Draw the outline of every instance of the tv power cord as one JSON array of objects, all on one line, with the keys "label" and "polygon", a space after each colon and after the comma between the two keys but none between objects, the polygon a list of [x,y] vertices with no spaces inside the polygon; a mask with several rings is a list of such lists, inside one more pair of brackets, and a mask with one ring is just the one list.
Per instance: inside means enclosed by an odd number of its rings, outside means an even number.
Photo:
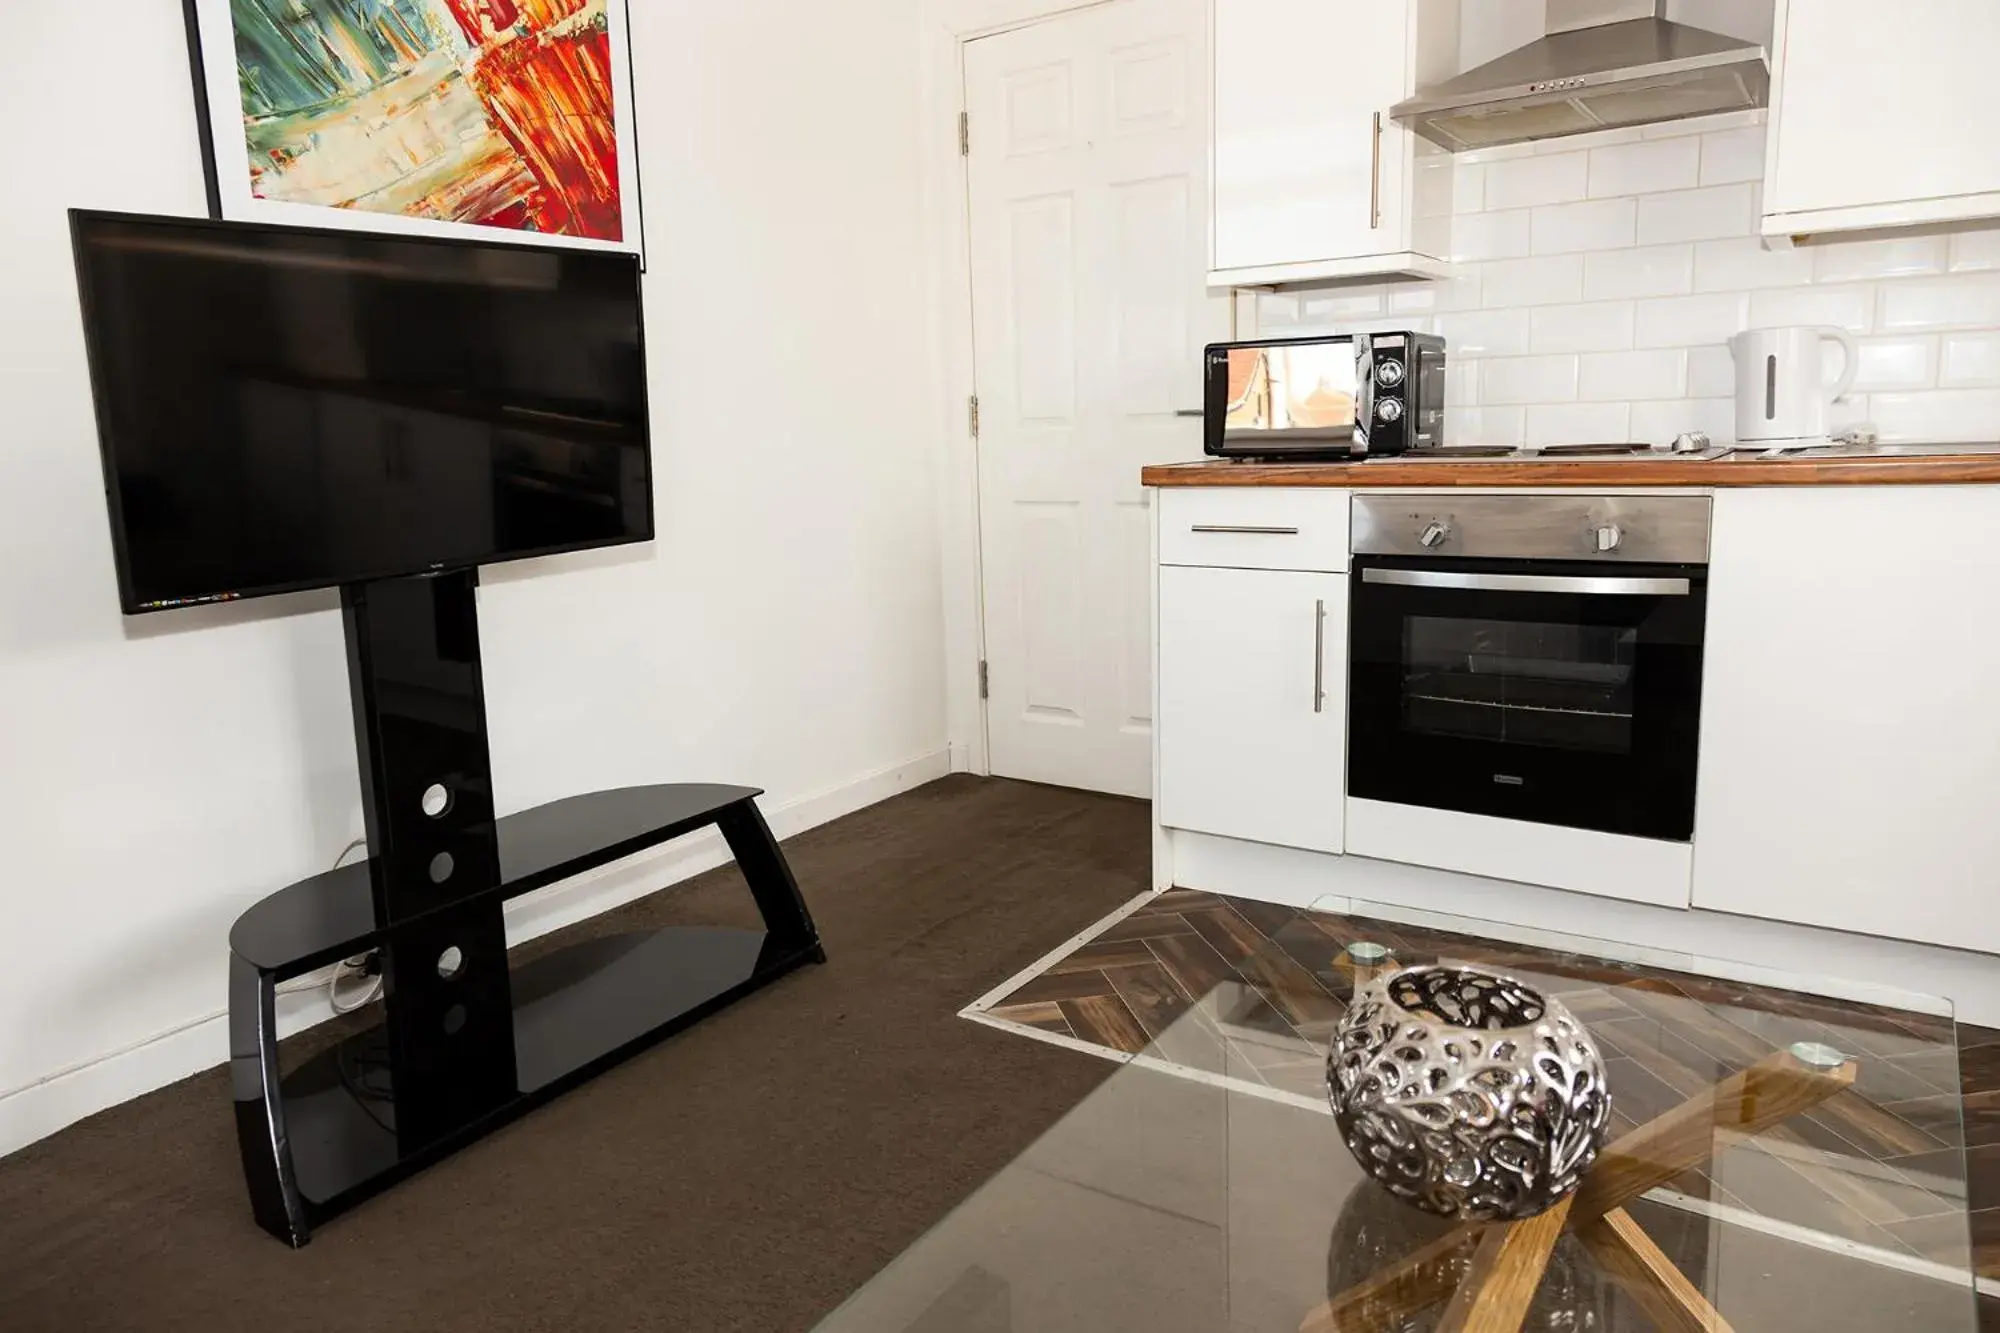
[{"label": "tv power cord", "polygon": [[[381,950],[377,949],[342,961],[323,978],[312,976],[278,987],[277,994],[301,993],[324,986],[329,1004],[337,1015],[352,1013],[380,998],[383,985]],[[352,852],[366,849],[366,839],[354,839],[338,854],[332,868],[338,870]]]}]

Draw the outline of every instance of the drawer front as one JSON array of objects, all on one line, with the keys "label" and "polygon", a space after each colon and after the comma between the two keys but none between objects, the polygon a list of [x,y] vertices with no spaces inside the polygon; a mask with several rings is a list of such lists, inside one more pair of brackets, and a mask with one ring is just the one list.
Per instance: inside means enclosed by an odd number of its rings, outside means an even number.
[{"label": "drawer front", "polygon": [[1159,530],[1160,564],[1173,565],[1335,572],[1345,572],[1349,563],[1350,494],[1346,491],[1317,488],[1195,488],[1163,488],[1160,492]]}]

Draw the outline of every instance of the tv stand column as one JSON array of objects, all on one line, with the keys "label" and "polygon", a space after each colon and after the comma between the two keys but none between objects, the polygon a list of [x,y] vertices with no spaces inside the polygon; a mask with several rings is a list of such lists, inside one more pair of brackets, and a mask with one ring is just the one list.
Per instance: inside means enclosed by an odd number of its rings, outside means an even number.
[{"label": "tv stand column", "polygon": [[[646,787],[581,796],[496,821],[481,673],[475,570],[349,586],[342,602],[370,860],[293,885],[250,909],[231,931],[232,1078],[242,1156],[256,1220],[279,1238],[303,1246],[316,1223],[442,1157],[653,1042],[802,964],[826,957],[793,875],[748,788],[696,785]],[[765,922],[763,931],[684,928],[599,938],[510,969],[502,908],[506,899],[711,825],[716,825],[739,864]],[[276,1049],[275,994],[279,983],[343,958],[380,949],[384,983],[382,1019],[281,1077]]]}]

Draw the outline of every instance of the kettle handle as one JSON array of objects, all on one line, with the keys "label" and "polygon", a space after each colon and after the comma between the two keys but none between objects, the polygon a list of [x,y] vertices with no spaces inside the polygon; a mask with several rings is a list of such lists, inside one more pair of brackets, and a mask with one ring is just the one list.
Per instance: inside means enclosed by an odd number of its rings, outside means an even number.
[{"label": "kettle handle", "polygon": [[1839,378],[1828,395],[1828,402],[1839,402],[1852,389],[1858,374],[1858,346],[1854,337],[1844,328],[1833,326],[1823,326],[1818,331],[1822,338],[1838,342],[1844,350],[1844,365]]}]

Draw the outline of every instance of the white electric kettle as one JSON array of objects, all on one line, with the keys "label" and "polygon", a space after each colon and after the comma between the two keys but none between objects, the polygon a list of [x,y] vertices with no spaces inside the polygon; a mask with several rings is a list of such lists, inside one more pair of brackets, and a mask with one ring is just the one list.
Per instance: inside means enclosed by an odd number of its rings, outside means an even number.
[{"label": "white electric kettle", "polygon": [[[1859,367],[1856,341],[1844,328],[1796,326],[1750,329],[1728,340],[1736,368],[1736,439],[1740,445],[1770,449],[1827,443],[1827,408],[1851,389]],[[1836,342],[1844,349],[1844,363],[1836,383],[1827,385],[1823,351],[1826,343]]]}]

